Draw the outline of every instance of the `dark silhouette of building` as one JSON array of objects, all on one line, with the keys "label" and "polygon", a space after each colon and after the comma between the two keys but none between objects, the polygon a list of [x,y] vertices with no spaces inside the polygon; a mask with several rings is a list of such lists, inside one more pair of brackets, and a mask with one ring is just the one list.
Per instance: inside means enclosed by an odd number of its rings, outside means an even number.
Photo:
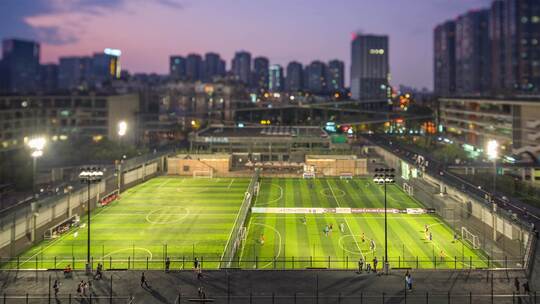
[{"label": "dark silhouette of building", "polygon": [[68,90],[81,87],[88,87],[88,79],[90,79],[91,71],[92,59],[89,57],[60,57],[59,63],[58,80],[60,89]]},{"label": "dark silhouette of building", "polygon": [[287,91],[291,92],[295,92],[303,90],[303,67],[301,63],[295,61],[291,61],[287,66],[286,82],[285,87]]},{"label": "dark silhouette of building", "polygon": [[202,77],[205,82],[212,82],[215,76],[222,76],[220,73],[220,67],[221,59],[219,54],[211,52],[205,54],[205,57],[203,65],[204,67],[204,73],[203,77]]},{"label": "dark silhouette of building", "polygon": [[351,48],[351,90],[352,98],[360,100],[387,99],[391,93],[391,89],[389,85],[389,76],[390,78],[389,62],[388,36],[383,36],[367,34],[356,34],[352,41]]},{"label": "dark silhouette of building", "polygon": [[3,40],[2,49],[2,69],[4,90],[10,92],[31,92],[39,89],[40,81],[40,67],[39,63],[40,57],[40,46],[37,42],[14,39]]},{"label": "dark silhouette of building", "polygon": [[327,80],[327,90],[332,93],[340,92],[344,91],[344,62],[336,59],[332,60],[328,63],[327,74],[326,78]]},{"label": "dark silhouette of building", "polygon": [[502,0],[496,0],[491,3],[489,22],[489,36],[491,52],[491,85],[490,92],[497,94],[506,92],[505,85],[505,51],[505,22],[506,18],[505,9],[505,2]]},{"label": "dark silhouette of building", "polygon": [[271,92],[280,92],[284,90],[284,76],[283,69],[280,65],[274,64],[269,67],[269,83],[268,87]]},{"label": "dark silhouette of building", "polygon": [[311,93],[316,94],[323,94],[327,93],[327,82],[326,77],[327,73],[326,71],[327,69],[326,64],[320,61],[312,61],[306,68],[306,76],[307,78],[305,82],[307,88]]},{"label": "dark silhouette of building", "polygon": [[268,90],[269,82],[269,60],[265,57],[255,57],[254,60],[253,79],[252,86],[260,91],[264,91]]},{"label": "dark silhouette of building", "polygon": [[491,84],[490,77],[490,45],[488,31],[488,24],[489,10],[479,10],[475,11],[471,11],[463,15],[459,16],[456,22],[456,93],[460,95],[475,95],[477,96],[489,94]]},{"label": "dark silhouette of building", "polygon": [[437,26],[434,31],[434,90],[435,94],[443,96],[450,96],[455,93],[456,85],[456,71],[455,66],[456,62],[455,51],[455,21],[448,21]]},{"label": "dark silhouette of building", "polygon": [[244,51],[238,51],[235,55],[232,61],[232,72],[235,77],[240,81],[246,84],[250,84],[251,68],[251,53]]},{"label": "dark silhouette of building", "polygon": [[185,79],[186,77],[186,58],[181,56],[170,56],[169,63],[169,74],[172,79],[178,80]]},{"label": "dark silhouette of building", "polygon": [[202,61],[202,57],[198,54],[190,54],[187,56],[186,65],[186,76],[187,80],[195,81],[203,79],[202,78],[203,66]]},{"label": "dark silhouette of building", "polygon": [[59,89],[58,83],[59,75],[59,66],[56,64],[45,64],[40,66],[40,87],[43,91],[48,92],[53,92]]}]

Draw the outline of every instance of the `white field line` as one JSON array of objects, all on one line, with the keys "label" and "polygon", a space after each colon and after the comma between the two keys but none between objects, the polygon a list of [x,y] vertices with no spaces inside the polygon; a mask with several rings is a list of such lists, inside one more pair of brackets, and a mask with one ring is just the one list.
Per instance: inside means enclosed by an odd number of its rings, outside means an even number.
[{"label": "white field line", "polygon": [[234,177],[230,182],[227,188],[228,189],[230,189],[232,185],[235,180]]},{"label": "white field line", "polygon": [[[21,266],[23,265],[32,259],[58,242],[63,239],[70,235],[71,235],[76,232],[81,228],[74,230],[64,235],[52,242],[47,246],[45,248],[41,248],[40,250],[23,262],[19,265]],[[101,208],[98,213],[94,215],[94,219],[102,213],[105,208]]]},{"label": "white field line", "polygon": [[[353,233],[353,231],[350,226],[348,222],[346,217],[343,217],[348,228],[352,235],[356,245],[361,255],[363,260],[365,261],[365,257],[356,238]],[[326,181],[339,208],[340,207],[341,209],[341,205],[340,205],[338,200],[331,185],[328,181],[328,180]]]},{"label": "white field line", "polygon": [[[268,225],[260,223],[253,223],[254,225],[258,225],[263,226],[275,231],[277,234],[279,238],[279,242],[278,251],[277,255],[275,257],[276,261],[279,256],[280,256],[281,252],[282,237],[280,232],[274,228]],[[273,261],[271,261],[260,268],[265,268],[273,263]]]}]

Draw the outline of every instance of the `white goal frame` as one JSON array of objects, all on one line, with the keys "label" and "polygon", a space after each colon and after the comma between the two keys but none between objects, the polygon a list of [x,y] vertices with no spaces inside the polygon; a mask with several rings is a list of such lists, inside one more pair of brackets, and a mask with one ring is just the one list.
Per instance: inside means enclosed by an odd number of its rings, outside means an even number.
[{"label": "white goal frame", "polygon": [[213,178],[213,170],[196,170],[194,171],[193,172],[193,178]]},{"label": "white goal frame", "polygon": [[479,237],[468,230],[466,227],[462,226],[461,231],[462,240],[466,241],[472,245],[474,249],[478,249],[480,248],[480,244]]},{"label": "white goal frame", "polygon": [[341,173],[339,177],[340,179],[345,180],[352,180],[353,178],[353,173]]},{"label": "white goal frame", "polygon": [[303,178],[306,179],[312,179],[316,178],[316,176],[314,172],[304,172],[303,174]]},{"label": "white goal frame", "polygon": [[404,192],[408,194],[409,196],[413,196],[414,194],[414,187],[410,185],[407,183],[403,183],[402,187]]}]

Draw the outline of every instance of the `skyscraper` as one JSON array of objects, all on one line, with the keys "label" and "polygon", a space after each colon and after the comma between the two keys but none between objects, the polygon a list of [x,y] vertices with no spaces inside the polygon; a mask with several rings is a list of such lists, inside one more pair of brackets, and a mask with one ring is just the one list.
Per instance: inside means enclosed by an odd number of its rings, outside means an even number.
[{"label": "skyscraper", "polygon": [[221,76],[225,76],[226,74],[226,61],[222,59],[220,59],[218,69],[218,74]]},{"label": "skyscraper", "polygon": [[326,68],[327,70],[326,64],[320,61],[312,61],[306,68],[306,86],[311,93],[318,94],[323,94],[327,92]]},{"label": "skyscraper", "polygon": [[185,79],[186,75],[186,58],[181,56],[170,56],[169,63],[169,74],[172,79],[178,80]]},{"label": "skyscraper", "polygon": [[280,65],[274,64],[269,67],[269,86],[268,84],[269,91],[274,92],[279,92],[283,91],[284,87],[284,78],[283,69]]},{"label": "skyscraper", "polygon": [[458,17],[456,23],[456,93],[460,95],[483,95],[488,94],[491,86],[490,75],[490,46],[488,32],[488,22],[489,10],[483,10],[471,11]]},{"label": "skyscraper", "polygon": [[505,2],[502,0],[496,0],[492,2],[489,15],[489,37],[491,53],[491,80],[490,91],[493,93],[504,93],[505,91],[505,39]]},{"label": "skyscraper", "polygon": [[92,59],[89,57],[60,57],[59,62],[58,80],[58,84],[60,89],[68,90],[82,86],[87,87],[90,77],[91,73]]},{"label": "skyscraper", "polygon": [[389,79],[390,75],[389,66],[389,61],[388,36],[382,36],[367,34],[357,34],[352,41],[351,48],[351,91],[353,99],[368,100],[377,100],[386,101],[391,92],[389,85]]},{"label": "skyscraper", "polygon": [[201,80],[201,75],[203,70],[202,61],[202,57],[198,54],[190,54],[187,56],[186,65],[186,78],[189,80],[194,81]]},{"label": "skyscraper", "polygon": [[120,50],[107,48],[101,53],[95,53],[92,58],[92,75],[91,80],[92,84],[98,86],[107,81],[120,78],[121,70],[120,60],[121,52]]},{"label": "skyscraper", "polygon": [[327,75],[326,80],[327,78],[327,90],[332,93],[341,92],[344,90],[344,62],[336,59],[328,63]]},{"label": "skyscraper", "polygon": [[291,61],[287,66],[286,84],[285,87],[287,91],[292,92],[297,92],[303,90],[303,67],[301,63],[295,61]]},{"label": "skyscraper", "polygon": [[40,66],[40,87],[43,91],[48,92],[52,92],[58,90],[59,67],[57,64],[45,64]]},{"label": "skyscraper", "polygon": [[232,69],[233,75],[235,75],[239,81],[243,82],[246,84],[250,84],[251,68],[251,53],[244,51],[238,51],[235,55],[232,61]]},{"label": "skyscraper", "polygon": [[434,89],[435,93],[441,96],[449,96],[454,94],[456,86],[455,53],[455,21],[448,21],[437,26],[434,31]]},{"label": "skyscraper", "polygon": [[220,76],[220,63],[221,59],[219,54],[210,52],[205,54],[205,57],[203,65],[204,67],[203,79],[205,82],[209,82],[213,81],[214,77],[219,76]]},{"label": "skyscraper", "polygon": [[504,80],[506,84],[506,88],[518,93],[535,94],[540,93],[540,1],[536,0],[505,0],[504,5],[504,15],[505,49],[504,53],[505,59],[505,75]]},{"label": "skyscraper", "polygon": [[4,81],[5,89],[10,92],[29,92],[37,90],[39,87],[39,76],[40,68],[39,64],[40,56],[40,46],[37,42],[14,39],[3,40],[3,47],[2,52]]},{"label": "skyscraper", "polygon": [[268,90],[269,82],[269,60],[264,57],[255,57],[254,62],[253,81],[252,86],[260,91],[264,91]]}]

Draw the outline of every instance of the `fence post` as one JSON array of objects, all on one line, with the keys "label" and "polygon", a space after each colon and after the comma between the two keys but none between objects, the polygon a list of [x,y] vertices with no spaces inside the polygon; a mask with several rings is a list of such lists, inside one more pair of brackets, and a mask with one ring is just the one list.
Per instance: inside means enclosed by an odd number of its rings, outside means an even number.
[{"label": "fence post", "polygon": [[276,268],[276,258],[274,255],[273,262],[273,267],[275,271]]},{"label": "fence post", "polygon": [[204,256],[201,256],[201,260],[200,267],[201,269],[204,268]]},{"label": "fence post", "polygon": [[450,291],[448,291],[447,294],[447,298],[448,302],[446,303],[450,304]]},{"label": "fence post", "polygon": [[311,269],[313,266],[313,258],[314,257],[310,256],[310,265]]},{"label": "fence post", "polygon": [[346,256],[346,270],[348,270],[348,256]]},{"label": "fence post", "polygon": [[275,302],[275,294],[276,293],[272,292],[272,304],[276,303]]},{"label": "fence post", "polygon": [[426,292],[426,304],[430,303],[429,302],[429,294],[430,293]]},{"label": "fence post", "polygon": [[19,262],[20,264],[19,256],[17,258],[17,270],[19,270],[20,265]]},{"label": "fence post", "polygon": [[294,256],[292,256],[292,268],[294,271],[295,266],[294,268]]},{"label": "fence post", "polygon": [[255,259],[255,268],[258,269],[258,256],[256,256]]},{"label": "fence post", "polygon": [[457,256],[455,256],[454,259],[455,269],[457,269]]},{"label": "fence post", "polygon": [[109,256],[109,269],[112,269],[112,256]]},{"label": "fence post", "polygon": [[182,256],[182,270],[186,269],[185,268],[185,256]]},{"label": "fence post", "polygon": [[297,294],[295,291],[294,296],[294,304],[298,303],[297,302]]},{"label": "fence post", "polygon": [[54,256],[54,267],[52,267],[56,269],[57,263],[57,258],[58,257]]},{"label": "fence post", "polygon": [[383,291],[382,296],[382,303],[384,304],[385,302],[385,294]]},{"label": "fence post", "polygon": [[51,298],[51,275],[49,275],[48,280],[48,303],[50,304],[51,300],[50,302]]},{"label": "fence post", "polygon": [[72,296],[70,292],[68,299],[68,303],[71,304],[71,302]]},{"label": "fence post", "polygon": [[111,273],[110,282],[110,304],[114,303],[113,302],[113,276]]},{"label": "fence post", "polygon": [[469,261],[469,269],[472,269],[472,256],[470,256]]},{"label": "fence post", "polygon": [[29,296],[27,292],[26,295],[25,300],[26,298],[25,303],[28,304],[29,302]]},{"label": "fence post", "polygon": [[508,268],[507,260],[507,256],[505,256],[505,268]]},{"label": "fence post", "polygon": [[416,266],[417,270],[419,267],[419,263],[418,256],[416,256]]},{"label": "fence post", "polygon": [[150,257],[146,256],[146,270],[150,269],[149,268],[149,258]]},{"label": "fence post", "polygon": [[6,293],[4,293],[3,298],[3,304],[6,304],[6,300],[7,296]]},{"label": "fence post", "polygon": [[338,293],[338,304],[341,304],[341,293]]},{"label": "fence post", "polygon": [[469,292],[469,304],[472,304],[472,292]]},{"label": "fence post", "polygon": [[250,292],[249,299],[249,303],[252,304],[252,292]]},{"label": "fence post", "polygon": [[128,256],[128,260],[127,263],[128,261],[128,265],[127,269],[130,269],[131,260],[131,256]]}]

